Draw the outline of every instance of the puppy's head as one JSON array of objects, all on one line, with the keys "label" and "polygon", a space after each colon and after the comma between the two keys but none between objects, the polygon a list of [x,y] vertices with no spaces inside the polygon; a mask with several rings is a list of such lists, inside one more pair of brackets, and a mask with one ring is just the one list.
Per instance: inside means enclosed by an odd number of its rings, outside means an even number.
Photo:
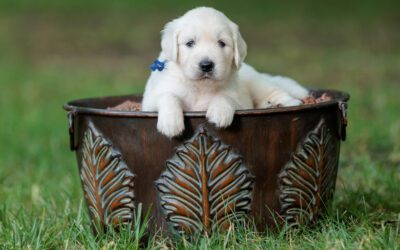
[{"label": "puppy's head", "polygon": [[163,31],[161,44],[163,57],[168,60],[176,62],[181,68],[184,75],[189,79],[196,81],[201,81],[205,80],[218,82],[222,82],[239,69],[247,53],[247,47],[240,33],[237,25],[232,22],[222,13],[214,9],[206,7],[199,7],[188,12],[183,16],[168,23],[165,27]]}]

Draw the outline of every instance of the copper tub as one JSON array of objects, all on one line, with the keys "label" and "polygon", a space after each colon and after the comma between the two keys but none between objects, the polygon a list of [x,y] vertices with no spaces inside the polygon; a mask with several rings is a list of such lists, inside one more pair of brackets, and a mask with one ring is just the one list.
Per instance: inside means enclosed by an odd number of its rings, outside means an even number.
[{"label": "copper tub", "polygon": [[323,212],[333,195],[337,174],[340,146],[340,141],[345,139],[346,125],[346,111],[349,95],[343,92],[326,90],[313,90],[315,97],[326,91],[333,99],[327,102],[296,107],[237,111],[232,125],[226,129],[218,129],[207,122],[203,112],[185,113],[185,132],[180,138],[169,139],[156,131],[157,113],[107,110],[129,99],[140,102],[141,96],[128,96],[85,99],[69,102],[64,107],[68,112],[71,147],[76,153],[84,195],[92,221],[102,230],[122,224],[134,224],[136,207],[141,203],[143,212],[150,211],[150,227],[173,233],[213,232],[243,219],[253,220],[260,231],[275,225],[297,226],[314,223]]}]

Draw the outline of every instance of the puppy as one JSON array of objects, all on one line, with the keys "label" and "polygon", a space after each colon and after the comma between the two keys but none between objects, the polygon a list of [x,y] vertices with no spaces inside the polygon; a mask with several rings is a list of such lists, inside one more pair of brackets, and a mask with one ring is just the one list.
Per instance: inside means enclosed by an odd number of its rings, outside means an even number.
[{"label": "puppy", "polygon": [[289,78],[259,73],[243,62],[247,52],[247,46],[240,33],[237,25],[232,22],[222,13],[212,8],[200,7],[189,11],[179,18],[167,23],[162,33],[161,45],[162,49],[158,59],[152,66],[152,72],[147,82],[143,98],[142,111],[158,111],[158,119],[157,128],[163,134],[169,137],[180,135],[184,129],[184,111],[205,111],[208,121],[222,128],[229,126],[232,122],[236,110],[258,108],[268,108],[274,106],[293,106],[302,104],[300,100],[308,95],[308,91]]}]

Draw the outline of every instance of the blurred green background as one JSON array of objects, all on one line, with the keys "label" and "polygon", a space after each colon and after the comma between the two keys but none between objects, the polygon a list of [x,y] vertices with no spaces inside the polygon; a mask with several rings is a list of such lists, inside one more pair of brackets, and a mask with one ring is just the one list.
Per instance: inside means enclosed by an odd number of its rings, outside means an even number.
[{"label": "blurred green background", "polygon": [[[72,99],[108,95],[122,95],[142,92],[149,73],[149,66],[159,53],[160,31],[165,23],[196,6],[212,6],[222,11],[238,24],[249,49],[246,61],[261,71],[289,76],[310,87],[341,89],[351,94],[349,116],[348,139],[343,145],[333,213],[340,227],[329,226],[312,237],[301,235],[293,238],[294,246],[319,246],[323,248],[391,248],[399,244],[400,188],[400,1],[182,1],[174,0],[140,1],[128,0],[112,1],[100,0],[96,1],[2,0],[0,4],[0,247],[59,248],[97,246],[90,238],[86,223],[80,216],[81,189],[74,154],[69,151],[66,113],[62,109],[62,104]],[[287,241],[265,237],[280,247],[293,247]]]}]

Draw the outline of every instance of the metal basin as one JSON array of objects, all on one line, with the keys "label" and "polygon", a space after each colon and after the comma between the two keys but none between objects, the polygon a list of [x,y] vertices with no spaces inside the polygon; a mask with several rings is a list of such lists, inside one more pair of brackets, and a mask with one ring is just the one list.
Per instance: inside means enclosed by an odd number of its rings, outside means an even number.
[{"label": "metal basin", "polygon": [[68,112],[71,144],[71,149],[75,150],[84,194],[92,221],[97,225],[95,230],[104,230],[109,227],[116,227],[120,224],[134,224],[136,207],[141,203],[144,212],[150,211],[150,228],[158,228],[165,232],[178,233],[211,232],[227,228],[230,224],[245,220],[253,220],[260,231],[272,226],[294,226],[314,223],[324,211],[334,192],[339,159],[340,141],[345,139],[346,125],[346,108],[349,95],[343,92],[326,90],[312,90],[316,96],[324,92],[333,97],[330,101],[296,107],[237,111],[232,125],[226,129],[218,129],[207,123],[204,112],[185,112],[185,132],[180,138],[169,139],[156,131],[157,113],[135,111],[135,112],[109,110],[106,107],[113,107],[129,99],[140,102],[141,96],[106,97],[78,100],[67,103],[64,107]]}]

